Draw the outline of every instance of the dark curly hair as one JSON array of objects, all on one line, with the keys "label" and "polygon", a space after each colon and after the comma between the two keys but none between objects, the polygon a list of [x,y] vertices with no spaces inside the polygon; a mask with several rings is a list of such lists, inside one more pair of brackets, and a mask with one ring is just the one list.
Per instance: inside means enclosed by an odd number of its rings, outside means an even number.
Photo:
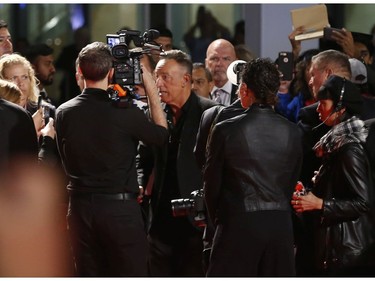
[{"label": "dark curly hair", "polygon": [[246,63],[243,69],[242,74],[242,82],[246,84],[248,88],[253,91],[256,99],[256,103],[271,105],[275,105],[277,101],[276,96],[278,90],[280,85],[280,74],[275,64],[268,58],[256,58]]}]

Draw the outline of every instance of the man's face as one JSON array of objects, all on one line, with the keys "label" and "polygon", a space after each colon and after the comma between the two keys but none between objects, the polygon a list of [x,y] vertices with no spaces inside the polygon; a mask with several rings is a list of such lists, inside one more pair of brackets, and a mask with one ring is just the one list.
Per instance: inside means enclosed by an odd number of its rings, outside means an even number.
[{"label": "man's face", "polygon": [[213,86],[213,82],[208,81],[205,70],[202,68],[196,68],[198,69],[193,69],[192,74],[192,90],[197,94],[203,97],[209,98],[210,97],[210,93]]},{"label": "man's face", "polygon": [[[172,42],[172,38],[163,36],[160,37],[154,40],[154,42],[162,46],[163,51],[167,51],[172,50],[173,47]],[[155,62],[158,62],[160,58],[160,53],[159,51],[155,52],[156,51],[151,51],[152,57]]]},{"label": "man's face", "polygon": [[54,75],[56,71],[56,70],[53,63],[53,58],[52,54],[47,56],[40,56],[36,59],[34,67],[36,75],[36,76],[39,80],[41,82],[41,86],[47,86],[52,84],[53,82]]},{"label": "man's face", "polygon": [[365,64],[370,65],[372,64],[373,60],[373,58],[368,49],[365,45],[359,42],[354,42],[354,43],[356,54],[357,59],[364,62]]},{"label": "man's face", "polygon": [[314,97],[315,99],[320,88],[327,78],[328,76],[326,72],[326,71],[318,69],[317,65],[313,62],[311,65],[310,70],[310,76],[309,85],[313,92]]},{"label": "man's face", "polygon": [[0,28],[0,56],[4,54],[9,54],[13,53],[13,47],[11,37],[9,32],[7,28]]},{"label": "man's face", "polygon": [[207,54],[206,61],[205,59],[206,67],[208,68],[212,75],[214,83],[217,87],[222,87],[228,80],[226,72],[229,65],[236,59],[234,50],[229,46],[223,45],[219,45],[208,49]]},{"label": "man's face", "polygon": [[161,45],[163,50],[166,51],[172,50],[173,45],[172,42],[172,38],[163,36],[160,37],[154,40],[157,44]]},{"label": "man's face", "polygon": [[[190,80],[189,82],[188,75],[185,69],[178,64],[175,60],[171,59],[167,60],[161,59],[158,63],[155,69],[155,74],[156,84],[162,102],[170,105],[181,106],[183,105],[179,102],[184,99],[184,88],[189,86]],[[189,93],[190,95],[190,88]]]}]

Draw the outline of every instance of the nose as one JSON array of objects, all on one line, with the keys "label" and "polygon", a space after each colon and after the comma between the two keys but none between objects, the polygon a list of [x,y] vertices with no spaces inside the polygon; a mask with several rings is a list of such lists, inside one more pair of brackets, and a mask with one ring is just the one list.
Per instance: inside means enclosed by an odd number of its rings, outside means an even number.
[{"label": "nose", "polygon": [[316,112],[320,113],[318,112],[320,112],[320,108],[321,106],[319,101],[318,103],[318,107],[317,105]]},{"label": "nose", "polygon": [[313,77],[310,77],[310,79],[308,83],[308,84],[311,89],[313,81]]},{"label": "nose", "polygon": [[160,78],[156,78],[155,82],[158,89],[159,87],[160,89],[160,85],[161,86],[163,82],[161,81],[164,81]]}]

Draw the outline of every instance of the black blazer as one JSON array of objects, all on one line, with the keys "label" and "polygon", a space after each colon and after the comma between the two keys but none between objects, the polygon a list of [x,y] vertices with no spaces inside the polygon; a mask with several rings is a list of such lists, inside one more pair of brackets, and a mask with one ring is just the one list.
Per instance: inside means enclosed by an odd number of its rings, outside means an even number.
[{"label": "black blazer", "polygon": [[21,107],[5,100],[0,99],[0,164],[5,164],[14,157],[19,156],[31,156],[31,158],[37,161],[38,150],[37,135],[31,115]]},{"label": "black blazer", "polygon": [[230,103],[232,104],[234,102],[238,99],[237,90],[238,90],[238,86],[236,85],[232,84],[231,99]]},{"label": "black blazer", "polygon": [[[201,172],[194,155],[194,147],[202,113],[207,109],[218,104],[215,101],[201,97],[192,92],[190,97],[191,103],[185,119],[185,123],[182,130],[180,138],[180,144],[178,148],[178,157],[176,163],[178,186],[179,186],[181,198],[189,198],[192,191],[201,189],[203,184]],[[138,164],[138,181],[141,186],[146,186],[149,176],[148,172],[152,170],[149,165],[154,163],[154,182],[151,195],[151,213],[149,218],[152,224],[152,215],[157,213],[160,196],[163,191],[164,182],[166,177],[168,177],[168,172],[165,168],[167,162],[168,144],[161,147],[153,147],[154,155],[154,160],[144,161],[143,157],[150,157],[149,148],[141,147],[139,151],[143,155],[139,155]]]}]

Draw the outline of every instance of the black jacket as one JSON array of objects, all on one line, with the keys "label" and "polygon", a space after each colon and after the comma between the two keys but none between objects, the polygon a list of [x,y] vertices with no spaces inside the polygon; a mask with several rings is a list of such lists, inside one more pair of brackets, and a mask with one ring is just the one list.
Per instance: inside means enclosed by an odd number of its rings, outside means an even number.
[{"label": "black jacket", "polygon": [[[216,102],[199,96],[192,92],[189,99],[190,105],[185,117],[185,121],[181,133],[178,148],[176,164],[177,179],[179,191],[181,198],[189,198],[191,192],[202,188],[202,176],[193,151],[195,145],[196,137],[202,113],[207,109],[218,104]],[[154,167],[154,182],[151,195],[151,211],[149,219],[149,227],[151,226],[153,216],[157,215],[161,193],[167,191],[164,189],[165,185],[166,177],[170,176],[166,168],[166,164],[168,155],[168,143],[161,147],[153,147],[153,153],[149,152],[152,147],[140,147],[138,162],[138,181],[141,186],[146,186],[149,179],[149,174]]]},{"label": "black jacket", "polygon": [[296,125],[278,114],[269,106],[253,105],[243,114],[219,123],[214,128],[208,150],[204,181],[205,198],[209,214],[212,221],[223,219],[240,213],[267,210],[273,210],[290,211],[290,199],[299,174],[302,157],[302,145],[300,133]]},{"label": "black jacket", "polygon": [[3,99],[0,99],[0,166],[6,167],[9,161],[18,157],[29,157],[32,159],[37,160],[38,149],[37,136],[31,115],[21,107]]},{"label": "black jacket", "polygon": [[335,152],[331,154],[324,160],[318,177],[313,192],[318,197],[323,199],[323,211],[315,213],[315,225],[314,229],[315,243],[315,261],[318,269],[331,268],[335,268],[343,266],[353,266],[364,265],[369,262],[375,265],[375,248],[374,191],[369,174],[369,166],[367,161],[367,157],[361,145],[356,143],[349,143],[340,148]]}]

